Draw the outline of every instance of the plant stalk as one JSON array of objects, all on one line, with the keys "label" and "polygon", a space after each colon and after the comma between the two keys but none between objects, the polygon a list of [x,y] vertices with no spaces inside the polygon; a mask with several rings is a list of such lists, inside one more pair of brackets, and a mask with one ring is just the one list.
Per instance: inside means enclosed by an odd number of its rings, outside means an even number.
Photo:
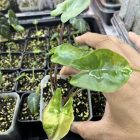
[{"label": "plant stalk", "polygon": [[[57,85],[57,73],[58,69],[57,71],[58,67],[58,66],[59,65],[55,64],[54,73],[54,85],[56,89]],[[64,28],[64,24],[63,22],[61,28],[60,33],[60,37],[59,41],[60,40],[59,44],[60,46],[63,42],[63,38]]]},{"label": "plant stalk", "polygon": [[63,106],[66,104],[70,97],[74,97],[77,92],[75,90],[75,92],[73,91],[77,88],[76,87],[72,87],[65,98],[62,103]]}]

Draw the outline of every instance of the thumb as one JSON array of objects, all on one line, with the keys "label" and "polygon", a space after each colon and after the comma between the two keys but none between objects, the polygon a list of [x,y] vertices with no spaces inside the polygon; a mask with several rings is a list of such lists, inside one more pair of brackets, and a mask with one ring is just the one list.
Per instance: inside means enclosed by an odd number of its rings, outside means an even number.
[{"label": "thumb", "polygon": [[136,44],[136,45],[140,50],[140,36],[139,36],[136,34],[132,32],[129,32],[129,37],[131,41],[135,44]]},{"label": "thumb", "polygon": [[87,140],[94,140],[98,139],[102,140],[103,132],[105,135],[104,131],[105,131],[104,127],[105,129],[105,124],[103,124],[103,121],[99,121],[95,122],[91,121],[86,121],[84,122],[74,122],[71,127],[71,131],[77,134],[78,134],[83,138]]}]

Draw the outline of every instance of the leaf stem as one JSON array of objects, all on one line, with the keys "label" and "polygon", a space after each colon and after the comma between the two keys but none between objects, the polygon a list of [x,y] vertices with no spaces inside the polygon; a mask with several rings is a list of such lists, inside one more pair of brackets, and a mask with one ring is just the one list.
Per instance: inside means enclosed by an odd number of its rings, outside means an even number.
[{"label": "leaf stem", "polygon": [[76,87],[72,87],[68,93],[68,94],[63,101],[62,105],[64,106],[66,104],[70,97],[74,97],[76,93],[76,90],[75,92],[73,91],[77,88]]}]

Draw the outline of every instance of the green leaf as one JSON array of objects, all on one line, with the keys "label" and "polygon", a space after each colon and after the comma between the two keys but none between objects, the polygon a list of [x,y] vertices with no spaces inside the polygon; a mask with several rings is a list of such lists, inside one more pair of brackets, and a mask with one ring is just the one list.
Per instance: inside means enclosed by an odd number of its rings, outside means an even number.
[{"label": "green leaf", "polygon": [[54,47],[51,51],[53,54],[51,58],[51,61],[55,63],[60,63],[58,64],[69,66],[73,66],[72,63],[75,59],[78,59],[82,57],[87,54],[89,53],[87,52],[91,52],[91,50],[87,50],[83,49],[80,47],[74,47],[73,45],[65,43],[66,44],[63,44],[55,48],[54,50]]},{"label": "green leaf", "polygon": [[72,18],[74,19],[70,19],[70,23],[72,26],[74,28],[80,32],[78,33],[83,33],[87,31],[88,29],[89,31],[89,26],[85,20],[81,18]]},{"label": "green leaf", "polygon": [[19,22],[13,10],[8,10],[8,21],[11,26],[17,31],[19,32],[23,32],[24,30],[24,26],[23,28],[20,24],[19,26]]},{"label": "green leaf", "polygon": [[66,104],[64,106],[61,111],[61,112],[59,116],[59,123],[56,133],[55,131],[55,136],[54,134],[53,140],[59,140],[63,138],[69,131],[72,123],[74,119],[73,110],[73,98],[70,98]]},{"label": "green leaf", "polygon": [[0,17],[0,35],[5,38],[10,39],[10,26],[6,18],[4,17]]},{"label": "green leaf", "polygon": [[31,113],[34,114],[38,112],[39,106],[40,97],[39,94],[35,93],[31,93],[28,97],[27,100],[28,106]]},{"label": "green leaf", "polygon": [[72,85],[83,88],[107,93],[116,91],[117,90],[127,82],[132,72],[132,69],[126,59],[120,55],[110,50],[106,49],[100,49],[95,51],[91,50],[84,51],[86,50],[79,48],[78,48],[68,44],[63,44],[63,45],[56,47],[58,48],[53,49],[52,62],[61,64],[66,66],[70,66],[76,69],[81,70],[81,73],[77,75],[73,76],[70,82]]},{"label": "green leaf", "polygon": [[70,128],[71,123],[72,123],[74,118],[73,111],[73,106],[72,108],[73,103],[73,99],[71,97],[69,100],[64,106],[63,108],[62,103],[62,96],[61,89],[57,89],[54,95],[48,105],[45,109],[43,113],[43,119],[42,121],[44,130],[48,136],[50,140],[58,140],[64,137],[68,132]]},{"label": "green leaf", "polygon": [[47,107],[44,109],[42,122],[43,124],[44,131],[45,131],[49,138],[52,138],[54,135],[56,131],[59,124],[59,117],[60,111],[62,107],[61,102],[62,104],[62,100],[61,89],[57,89],[54,95],[50,101]]},{"label": "green leaf", "polygon": [[108,93],[109,92],[114,92],[126,83],[130,77],[132,70],[127,60],[118,54],[109,50],[105,49],[101,49],[93,52],[88,55],[81,58],[73,61],[73,67],[83,71],[80,74],[73,76],[70,82],[71,84],[75,86],[84,88],[96,91],[104,92]]},{"label": "green leaf", "polygon": [[62,14],[61,17],[61,21],[64,23],[80,14],[80,13],[86,9],[90,4],[90,0],[65,0],[63,3],[59,4],[58,5],[55,10],[54,9],[51,13],[52,16],[57,16],[61,14]]}]

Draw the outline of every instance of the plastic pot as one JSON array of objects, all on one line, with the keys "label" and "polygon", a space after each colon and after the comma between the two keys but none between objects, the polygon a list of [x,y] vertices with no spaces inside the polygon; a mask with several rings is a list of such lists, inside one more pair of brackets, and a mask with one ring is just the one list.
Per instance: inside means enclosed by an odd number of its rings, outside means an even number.
[{"label": "plastic pot", "polygon": [[25,40],[18,40],[14,41],[9,41],[1,43],[0,44],[1,48],[0,53],[8,53],[9,50],[8,45],[11,45],[10,50],[12,53],[20,53],[24,52],[25,48]]},{"label": "plastic pot", "polygon": [[4,98],[8,96],[11,97],[16,98],[16,103],[13,116],[11,125],[8,130],[4,132],[0,132],[0,139],[3,140],[20,140],[20,138],[17,128],[16,121],[17,113],[20,101],[20,98],[18,94],[14,92],[12,93],[2,93],[0,94],[0,98]]},{"label": "plastic pot", "polygon": [[2,75],[2,79],[3,79],[1,84],[0,91],[1,92],[13,92],[15,90],[16,84],[15,80],[18,74],[19,73],[15,70],[1,70]]},{"label": "plastic pot", "polygon": [[99,15],[100,17],[101,15],[101,19],[102,17],[104,21],[107,25],[111,25],[111,17],[112,19],[114,12],[115,14],[115,11],[119,10],[120,6],[119,4],[119,6],[115,4],[116,5],[110,4],[108,4],[104,1],[106,0],[94,0],[93,3],[93,7],[95,10]]},{"label": "plastic pot", "polygon": [[[31,93],[26,93],[21,96],[21,101],[19,106],[18,117],[17,122],[18,120],[19,127],[21,134],[22,137],[34,137],[41,136],[43,130],[41,120],[40,122],[40,117],[39,117],[40,115],[38,114],[38,118],[37,115],[33,116],[30,112],[28,108],[27,101],[26,103],[27,98],[30,94]],[[25,118],[24,114],[28,115]],[[37,112],[39,113],[39,111]]]},{"label": "plastic pot", "polygon": [[[42,121],[43,111],[46,105],[45,100],[44,102],[44,98],[43,95],[44,93],[43,89],[44,91],[44,86],[46,86],[49,81],[50,77],[51,76],[47,75],[42,79],[41,84],[41,91],[40,106],[40,121],[41,119]],[[92,114],[91,99],[90,92],[86,90],[87,98],[87,102],[88,104],[87,109],[89,112],[88,118],[87,116],[86,118],[87,119],[83,121],[90,120],[92,118]],[[60,79],[66,80],[67,78],[64,76],[57,75],[57,78]],[[63,86],[69,90],[70,90],[72,86],[70,88],[65,86],[64,84],[66,83],[62,83],[62,85],[56,85],[59,86],[63,88]],[[75,117],[75,121],[78,121],[80,120],[77,120],[78,116],[77,114]],[[47,104],[49,101],[48,99]],[[46,93],[49,94],[49,92]],[[75,98],[74,101],[75,103]],[[64,92],[63,94],[65,94]],[[78,98],[77,96],[76,98]],[[82,121],[81,119],[80,121]],[[84,95],[84,92],[83,93]],[[82,107],[82,104],[81,105]],[[83,113],[84,115],[84,112]]]},{"label": "plastic pot", "polygon": [[[0,53],[0,57],[1,65],[0,63],[1,70],[17,70],[21,68],[22,53]],[[7,64],[8,65],[3,65],[3,64]],[[7,60],[5,59],[8,58]],[[11,58],[11,63],[10,61]]]},{"label": "plastic pot", "polygon": [[[30,83],[28,79],[25,78],[27,77],[23,77],[19,79],[16,83],[16,91],[21,94],[24,93],[30,93],[35,91],[36,89],[36,88],[45,75],[46,71],[44,70],[34,70],[35,75],[35,79],[38,80],[33,83]],[[23,73],[31,75],[33,71],[31,70],[23,70],[25,71],[21,71],[19,75],[23,74]],[[20,86],[24,86],[22,85],[27,86],[23,88],[23,87]],[[30,76],[31,78],[33,77],[31,76]],[[36,79],[39,78],[39,80]],[[29,86],[30,84],[30,88]],[[39,76],[40,75],[42,76]]]},{"label": "plastic pot", "polygon": [[45,66],[49,67],[48,60],[46,56],[45,57],[45,53],[25,53],[23,56],[22,62],[21,69],[24,70],[26,69],[27,71],[27,69],[30,70],[33,68],[33,65],[31,65],[35,62],[38,64],[34,65],[34,67],[35,70],[44,69],[47,67]]},{"label": "plastic pot", "polygon": [[49,39],[48,38],[44,38],[40,37],[42,38],[38,37],[40,38],[33,38],[29,39],[26,41],[26,45],[25,52],[31,53],[42,52],[47,52],[49,48]]}]

